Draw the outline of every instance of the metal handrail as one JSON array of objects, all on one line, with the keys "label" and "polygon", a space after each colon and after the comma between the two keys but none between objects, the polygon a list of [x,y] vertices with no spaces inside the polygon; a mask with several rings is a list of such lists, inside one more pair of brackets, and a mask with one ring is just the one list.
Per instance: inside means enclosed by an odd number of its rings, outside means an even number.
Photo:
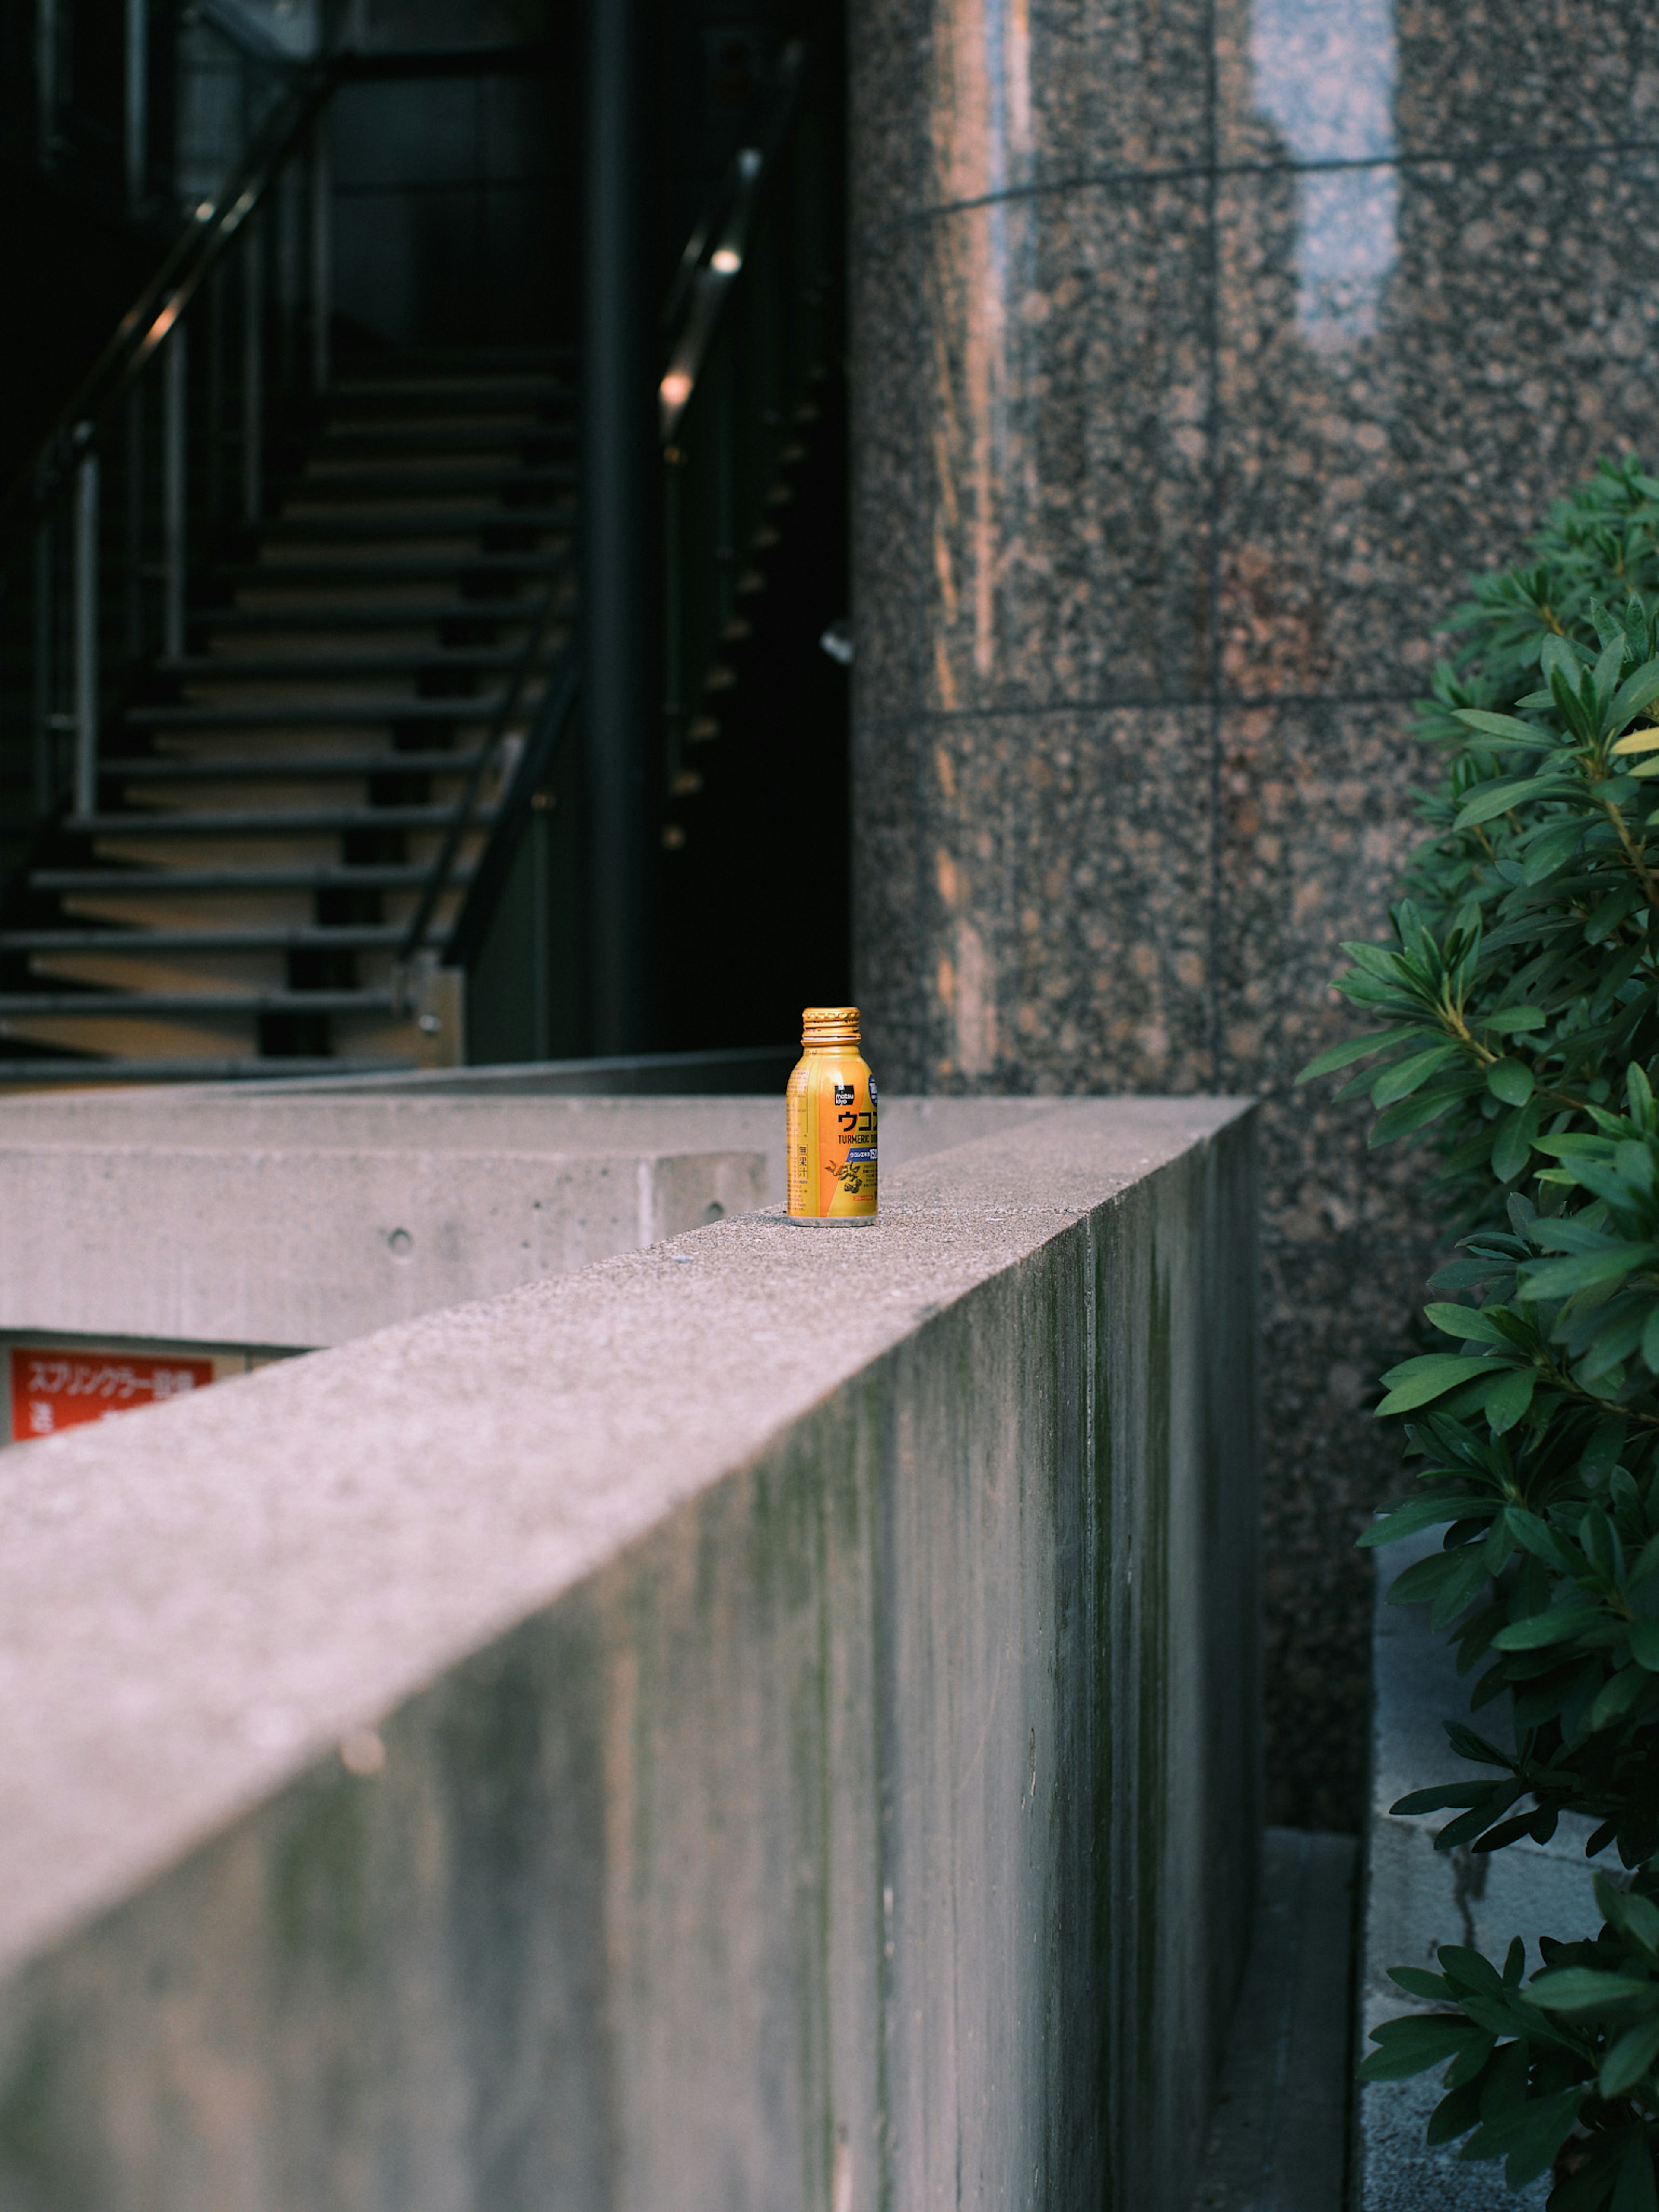
[{"label": "metal handrail", "polygon": [[755,142],[741,147],[700,215],[680,258],[664,316],[670,326],[667,367],[659,386],[659,438],[670,446],[693,394],[724,306],[741,272],[756,211],[793,116],[805,72],[807,48],[799,39],[786,46],[778,64],[776,86]]},{"label": "metal handrail", "polygon": [[544,595],[517,662],[507,692],[491,720],[489,733],[457,801],[441,846],[400,945],[397,959],[398,969],[404,971],[424,947],[432,915],[450,882],[460,845],[469,828],[484,779],[539,662],[542,644],[554,615],[563,578],[556,575]]},{"label": "metal handrail", "polygon": [[580,664],[574,645],[567,646],[554,669],[492,825],[473,884],[442,950],[442,966],[466,968],[480,951],[536,793],[551,773],[561,743],[571,724],[580,687]]},{"label": "metal handrail", "polygon": [[341,75],[337,59],[329,56],[310,65],[281,112],[260,132],[221,198],[181,234],[40,445],[34,460],[0,506],[0,544],[37,527],[62,497],[80,462],[91,449],[152,358],[299,149]]},{"label": "metal handrail", "polygon": [[239,0],[196,0],[196,19],[206,25],[250,60],[290,73],[305,66],[307,57],[296,54],[283,46],[257,17],[248,13]]}]

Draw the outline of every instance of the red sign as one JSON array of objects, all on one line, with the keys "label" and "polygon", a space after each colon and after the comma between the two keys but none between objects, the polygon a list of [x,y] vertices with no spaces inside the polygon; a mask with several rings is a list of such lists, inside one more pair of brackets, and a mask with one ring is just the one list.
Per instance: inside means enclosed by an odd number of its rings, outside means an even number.
[{"label": "red sign", "polygon": [[12,1349],[10,1373],[13,1442],[25,1441],[146,1405],[156,1403],[210,1383],[215,1376],[212,1359],[84,1352],[65,1349],[25,1347]]}]

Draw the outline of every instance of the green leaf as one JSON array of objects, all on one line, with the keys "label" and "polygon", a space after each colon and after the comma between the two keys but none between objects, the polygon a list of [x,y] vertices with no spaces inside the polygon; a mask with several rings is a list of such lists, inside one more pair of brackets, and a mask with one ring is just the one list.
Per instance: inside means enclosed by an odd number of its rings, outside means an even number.
[{"label": "green leaf", "polygon": [[1632,1654],[1638,1665],[1648,1674],[1659,1674],[1659,1620],[1648,1618],[1639,1618],[1631,1622],[1629,1634]]},{"label": "green leaf", "polygon": [[1551,1609],[1510,1624],[1492,1637],[1493,1648],[1507,1651],[1533,1650],[1568,1641],[1586,1631],[1601,1626],[1602,1617],[1595,1607],[1568,1606]]},{"label": "green leaf", "polygon": [[1454,829],[1460,830],[1478,825],[1538,799],[1566,797],[1569,792],[1560,775],[1547,774],[1485,786],[1460,811],[1454,822]]},{"label": "green leaf", "polygon": [[1636,1892],[1621,1892],[1603,1877],[1597,1877],[1595,1887],[1597,1900],[1608,1921],[1643,1953],[1650,1964],[1659,1965],[1659,1909],[1650,1898]]},{"label": "green leaf", "polygon": [[1621,2096],[1651,2069],[1659,2054],[1659,2019],[1630,2030],[1612,2046],[1603,2061],[1598,2076],[1598,2087],[1604,2099]]},{"label": "green leaf", "polygon": [[[1507,2188],[1516,2191],[1548,2169],[1577,2120],[1578,2113],[1589,2093],[1588,2085],[1576,2085],[1550,2096],[1528,2101],[1518,2118],[1505,2127],[1503,2147],[1507,2152],[1504,2179]],[[1460,2154],[1468,2158],[1480,2155],[1476,2147],[1486,2129],[1483,2126]]]},{"label": "green leaf", "polygon": [[[1625,2132],[1624,2153],[1617,2184],[1608,2212],[1659,2212],[1659,2191],[1656,2191],[1653,2143],[1648,2126],[1636,2126]],[[1571,2212],[1571,2208],[1563,2207],[1560,2212]]]},{"label": "green leaf", "polygon": [[1451,1043],[1442,1043],[1395,1062],[1378,1075],[1370,1091],[1373,1105],[1381,1109],[1414,1092],[1436,1069],[1461,1056],[1460,1048]]},{"label": "green leaf", "polygon": [[1443,1976],[1421,1969],[1407,1967],[1399,1967],[1388,1970],[1389,1978],[1410,1995],[1442,2002],[1449,2001],[1453,1994],[1450,1985]]},{"label": "green leaf", "polygon": [[1425,1316],[1437,1330],[1459,1340],[1486,1342],[1508,1350],[1515,1341],[1494,1317],[1492,1311],[1439,1300],[1424,1308]]},{"label": "green leaf", "polygon": [[1441,1085],[1389,1107],[1379,1115],[1370,1133],[1368,1143],[1373,1148],[1400,1136],[1413,1133],[1436,1119],[1478,1082],[1472,1071],[1466,1080],[1449,1085]]},{"label": "green leaf", "polygon": [[1527,1106],[1511,1110],[1501,1118],[1492,1148],[1491,1159],[1493,1174],[1503,1182],[1513,1182],[1527,1166],[1541,1121],[1536,1100]]},{"label": "green leaf", "polygon": [[1479,2123],[1484,2075],[1449,2092],[1436,2107],[1429,2120],[1425,2140],[1432,2148],[1466,2133]]},{"label": "green leaf", "polygon": [[1396,1028],[1352,1037],[1317,1055],[1301,1070],[1294,1080],[1298,1085],[1335,1071],[1377,1052],[1389,1043],[1399,1042],[1412,1032],[1407,1030]]},{"label": "green leaf", "polygon": [[1489,1426],[1494,1434],[1505,1434],[1521,1420],[1530,1407],[1538,1377],[1536,1369],[1518,1370],[1505,1378],[1486,1399],[1485,1409]]},{"label": "green leaf", "polygon": [[1641,2002],[1659,2008],[1659,1982],[1576,1966],[1547,1972],[1536,1976],[1528,1988],[1528,1997],[1547,2010],[1574,2013],[1597,2012],[1631,2002]]},{"label": "green leaf", "polygon": [[1493,1791],[1502,1786],[1481,1782],[1445,1785],[1412,1793],[1389,1805],[1390,1815],[1408,1816],[1458,1807],[1488,1804]]},{"label": "green leaf", "polygon": [[1626,678],[1613,697],[1609,711],[1609,726],[1619,730],[1659,696],[1659,659],[1650,659]]},{"label": "green leaf", "polygon": [[[1527,1005],[1498,1009],[1481,1017],[1478,1025],[1483,1031],[1496,1034],[1509,1034],[1535,1030],[1547,1026],[1548,1018],[1540,1007]],[[1575,835],[1582,825],[1574,824]]]},{"label": "green leaf", "polygon": [[1575,820],[1547,825],[1528,843],[1523,866],[1523,879],[1528,886],[1542,882],[1577,853],[1590,825],[1582,816]]},{"label": "green leaf", "polygon": [[1532,1072],[1523,1062],[1512,1057],[1505,1057],[1489,1065],[1486,1073],[1486,1086],[1492,1095],[1506,1104],[1516,1107],[1523,1106],[1533,1096],[1534,1086]]},{"label": "green leaf", "polygon": [[1480,1356],[1431,1354],[1414,1358],[1390,1370],[1382,1379],[1392,1386],[1377,1410],[1379,1417],[1403,1412],[1430,1403],[1459,1383],[1489,1370],[1491,1363]]},{"label": "green leaf", "polygon": [[1521,744],[1530,749],[1556,750],[1561,740],[1554,734],[1514,717],[1478,709],[1455,709],[1455,719],[1481,734],[1499,737],[1508,743]]},{"label": "green leaf", "polygon": [[1615,1281],[1659,1258],[1659,1248],[1650,1243],[1620,1243],[1608,1245],[1599,1252],[1530,1263],[1522,1270],[1522,1283],[1525,1296],[1533,1298],[1563,1297],[1607,1282]]},{"label": "green leaf", "polygon": [[1357,1547],[1366,1548],[1391,1544],[1425,1528],[1495,1510],[1498,1501],[1491,1497],[1468,1495],[1444,1497],[1431,1495],[1406,1501],[1357,1538]]},{"label": "green leaf", "polygon": [[1614,1674],[1601,1688],[1591,1705],[1589,1724],[1592,1732],[1601,1729],[1622,1717],[1650,1686],[1648,1674],[1638,1666],[1631,1666]]},{"label": "green leaf", "polygon": [[1383,2023],[1370,2032],[1370,2039],[1382,2047],[1367,2057],[1359,2070],[1362,2080],[1392,2081],[1411,2077],[1458,2055],[1492,2045],[1493,2039],[1470,2021],[1457,2015],[1405,2016]]}]

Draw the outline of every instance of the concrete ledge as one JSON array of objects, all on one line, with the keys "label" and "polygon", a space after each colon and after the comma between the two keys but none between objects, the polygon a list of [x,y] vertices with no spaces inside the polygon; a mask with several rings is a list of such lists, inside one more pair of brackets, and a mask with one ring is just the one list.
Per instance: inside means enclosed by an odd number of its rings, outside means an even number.
[{"label": "concrete ledge", "polygon": [[[1413,2002],[1387,1978],[1393,1966],[1431,1966],[1440,1943],[1471,1945],[1500,1965],[1513,1935],[1527,1942],[1528,1974],[1540,1966],[1539,1935],[1570,1940],[1601,1925],[1590,1884],[1595,1865],[1617,1865],[1616,1854],[1589,1863],[1583,1850],[1593,1823],[1568,1816],[1547,1846],[1523,1841],[1493,1854],[1437,1853],[1432,1839],[1451,1813],[1399,1818],[1386,1808],[1402,1796],[1468,1771],[1447,1743],[1443,1721],[1467,1714],[1470,1682],[1457,1676],[1454,1652],[1426,1626],[1426,1607],[1389,1607],[1384,1593],[1406,1566],[1440,1548],[1443,1531],[1437,1529],[1377,1552],[1374,1642],[1375,1697],[1359,2048],[1370,2051],[1369,2032],[1382,2021],[1413,2008]],[[1363,2086],[1360,2095],[1360,2212],[1504,2212],[1545,2203],[1547,2179],[1516,2194],[1504,2188],[1502,2163],[1464,2163],[1452,2147],[1431,2151],[1423,2142],[1427,2118],[1443,2094],[1438,2072],[1401,2083]],[[1490,1707],[1471,1719],[1490,1739],[1501,1741],[1502,1708]]]},{"label": "concrete ledge", "polygon": [[[318,1093],[217,1087],[32,1097],[0,1104],[0,1329],[313,1348],[585,1265],[784,1198],[781,1098],[525,1097],[510,1086],[507,1069],[497,1089],[479,1097],[369,1092],[367,1083]],[[883,1160],[890,1170],[941,1146],[1062,1110],[1060,1101],[992,1100],[884,1101]]]},{"label": "concrete ledge", "polygon": [[894,1172],[875,1229],[809,1237],[764,1218],[738,1219],[12,1453],[0,1468],[0,2204],[15,2212],[165,2205],[167,2212],[416,2212],[979,2205],[1185,2207],[1249,1919],[1255,1816],[1254,1203],[1247,1109],[1189,1100],[1077,1103]]}]

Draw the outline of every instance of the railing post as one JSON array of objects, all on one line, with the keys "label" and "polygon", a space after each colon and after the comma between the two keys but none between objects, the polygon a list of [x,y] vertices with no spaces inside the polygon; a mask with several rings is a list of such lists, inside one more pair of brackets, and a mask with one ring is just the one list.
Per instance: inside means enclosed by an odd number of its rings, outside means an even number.
[{"label": "railing post", "polygon": [[205,492],[208,514],[215,527],[222,520],[225,507],[226,387],[227,381],[225,323],[227,265],[222,262],[206,279],[201,316],[207,322],[207,359],[205,378],[204,433],[207,466]]},{"label": "railing post", "polygon": [[149,133],[148,0],[125,0],[125,139],[126,195],[129,214],[137,215],[145,201],[149,179]]},{"label": "railing post", "polygon": [[129,661],[136,665],[145,649],[145,563],[143,426],[144,398],[143,384],[136,384],[127,396],[125,407],[124,501],[126,544],[125,556],[126,650]]},{"label": "railing post", "polygon": [[663,686],[665,763],[670,778],[682,766],[688,714],[684,647],[684,621],[682,536],[685,456],[678,446],[667,447],[663,454],[663,536],[661,550],[663,569]]},{"label": "railing post", "polygon": [[653,1025],[651,989],[657,749],[651,742],[656,708],[651,650],[653,582],[647,551],[653,533],[652,493],[657,449],[652,325],[645,312],[641,173],[644,164],[641,0],[588,0],[581,507],[587,822],[586,858],[592,1050],[601,1054],[649,1049]]},{"label": "railing post", "polygon": [[163,398],[163,647],[167,659],[175,659],[183,655],[185,641],[186,568],[186,389],[187,363],[185,325],[179,321],[167,339]]},{"label": "railing post", "polygon": [[33,642],[33,770],[35,814],[41,818],[55,811],[59,797],[56,738],[56,628],[55,618],[56,552],[52,520],[43,520],[37,532],[34,549]]},{"label": "railing post", "polygon": [[331,163],[328,137],[329,117],[325,110],[313,126],[311,148],[311,380],[313,391],[319,394],[327,389],[331,373],[331,337],[332,293],[332,191]]},{"label": "railing post", "polygon": [[297,340],[300,293],[297,188],[301,181],[297,163],[288,162],[272,195],[276,228],[275,258],[275,293],[278,323],[277,372],[280,389],[291,395],[297,383]]},{"label": "railing post", "polygon": [[36,122],[40,164],[44,170],[53,166],[58,140],[59,57],[58,0],[36,0],[35,21],[36,43],[35,63],[37,107]]},{"label": "railing post", "polygon": [[[88,451],[76,464],[75,497],[73,609],[75,769],[74,811],[84,819],[97,812],[98,783],[99,639],[99,459],[95,452]],[[90,435],[90,425],[82,425],[82,434]]]},{"label": "railing post", "polygon": [[262,472],[264,413],[264,272],[263,228],[257,216],[251,223],[242,249],[242,288],[241,457],[243,520],[249,525],[257,522],[262,511]]}]

